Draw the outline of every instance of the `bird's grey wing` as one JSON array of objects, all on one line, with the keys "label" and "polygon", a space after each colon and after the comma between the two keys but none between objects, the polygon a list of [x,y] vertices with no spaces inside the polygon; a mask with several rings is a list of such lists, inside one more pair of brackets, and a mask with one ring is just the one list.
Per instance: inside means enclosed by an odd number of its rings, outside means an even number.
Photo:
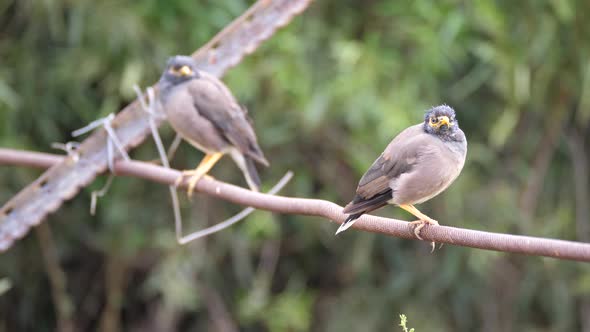
[{"label": "bird's grey wing", "polygon": [[344,212],[349,213],[369,212],[386,204],[392,197],[392,188],[389,186],[391,181],[411,171],[417,161],[423,146],[423,139],[425,135],[421,129],[421,125],[416,125],[405,130],[401,133],[391,142],[380,156],[372,165],[363,176],[359,182],[354,199],[345,207]]},{"label": "bird's grey wing", "polygon": [[226,151],[227,147],[231,144],[219,129],[207,118],[201,114],[193,103],[194,97],[189,90],[183,87],[178,87],[166,101],[164,105],[169,122],[175,130],[179,134],[193,145],[206,153],[210,153]]},{"label": "bird's grey wing", "polygon": [[226,87],[217,79],[209,75],[202,75],[202,77],[191,82],[188,88],[190,93],[193,98],[193,105],[200,115],[212,123],[226,139],[242,153],[267,166],[268,164],[258,144],[254,131],[246,113],[238,103]]},{"label": "bird's grey wing", "polygon": [[359,182],[357,190],[357,194],[365,198],[369,198],[382,192],[389,189],[389,184],[391,180],[401,175],[410,171],[416,161],[417,155],[420,151],[423,138],[428,135],[422,131],[421,125],[417,125],[408,128],[395,137],[376,161],[372,165],[363,176]]},{"label": "bird's grey wing", "polygon": [[389,184],[392,179],[397,177],[404,173],[408,172],[412,169],[415,158],[412,152],[408,151],[400,151],[393,155],[384,152],[372,165],[362,177],[357,188],[357,194],[365,198],[369,198],[386,190],[389,190]]}]

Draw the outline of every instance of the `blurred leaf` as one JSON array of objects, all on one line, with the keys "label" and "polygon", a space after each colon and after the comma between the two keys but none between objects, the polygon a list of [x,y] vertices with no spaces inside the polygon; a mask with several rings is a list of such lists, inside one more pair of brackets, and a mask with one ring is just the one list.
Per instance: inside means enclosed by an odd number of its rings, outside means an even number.
[{"label": "blurred leaf", "polygon": [[496,148],[500,148],[505,145],[506,141],[512,133],[517,124],[519,114],[518,110],[511,108],[507,108],[500,116],[498,120],[491,126],[489,139],[492,146]]}]

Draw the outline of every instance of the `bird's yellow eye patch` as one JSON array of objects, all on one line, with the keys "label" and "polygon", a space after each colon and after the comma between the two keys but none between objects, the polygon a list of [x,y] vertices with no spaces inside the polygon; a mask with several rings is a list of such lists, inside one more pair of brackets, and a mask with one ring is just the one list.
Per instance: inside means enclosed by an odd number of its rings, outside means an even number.
[{"label": "bird's yellow eye patch", "polygon": [[441,116],[437,117],[431,117],[429,120],[429,125],[434,128],[438,128],[442,126],[443,125],[451,126],[453,124],[452,123],[447,116]]}]

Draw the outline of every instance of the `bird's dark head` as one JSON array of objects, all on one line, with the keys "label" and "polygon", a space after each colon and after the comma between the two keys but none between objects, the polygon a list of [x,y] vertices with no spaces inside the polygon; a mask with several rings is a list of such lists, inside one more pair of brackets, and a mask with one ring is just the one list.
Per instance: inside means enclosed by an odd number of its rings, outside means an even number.
[{"label": "bird's dark head", "polygon": [[189,56],[184,56],[178,55],[170,58],[167,63],[166,68],[161,77],[160,82],[166,85],[171,85],[173,86],[186,81],[199,77],[198,70],[197,70],[195,61]]},{"label": "bird's dark head", "polygon": [[450,107],[446,105],[442,105],[431,108],[427,111],[425,115],[424,122],[424,130],[428,133],[438,136],[444,139],[452,137],[455,132],[459,130],[459,126],[455,116],[455,111]]}]

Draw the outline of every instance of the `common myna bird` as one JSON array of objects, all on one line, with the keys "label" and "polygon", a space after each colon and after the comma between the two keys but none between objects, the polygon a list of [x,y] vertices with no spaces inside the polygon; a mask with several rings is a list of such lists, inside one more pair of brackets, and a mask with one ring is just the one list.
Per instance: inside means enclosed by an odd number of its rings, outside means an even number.
[{"label": "common myna bird", "polygon": [[207,154],[195,170],[184,171],[179,181],[185,176],[190,176],[187,194],[191,195],[198,180],[208,172],[223,155],[229,153],[244,175],[249,186],[253,190],[258,191],[260,184],[260,179],[254,161],[268,167],[268,162],[258,144],[254,130],[245,108],[241,107],[225,84],[212,75],[197,69],[195,61],[191,57],[185,56],[174,56],[168,60],[166,68],[159,81],[160,93],[160,100],[169,122],[173,128],[181,137],[200,150]]},{"label": "common myna bird", "polygon": [[446,189],[459,175],[464,165],[467,149],[467,143],[465,135],[459,126],[455,116],[455,112],[450,106],[442,105],[429,109],[425,115],[424,122],[407,128],[394,138],[379,157],[362,177],[358,185],[355,197],[342,211],[350,215],[335,233],[337,234],[349,228],[359,216],[390,204],[396,205],[420,219],[414,222],[416,226],[414,230],[416,236],[420,239],[419,231],[426,224],[438,225],[437,221],[420,212],[414,205],[422,203],[434,197]]}]

